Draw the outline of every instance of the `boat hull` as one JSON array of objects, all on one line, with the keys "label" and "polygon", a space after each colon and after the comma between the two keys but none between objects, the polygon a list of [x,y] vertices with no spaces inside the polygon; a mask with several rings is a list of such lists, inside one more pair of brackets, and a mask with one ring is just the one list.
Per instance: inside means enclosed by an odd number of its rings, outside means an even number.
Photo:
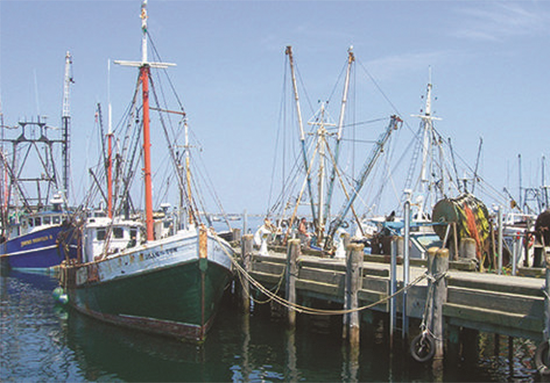
[{"label": "boat hull", "polygon": [[[77,254],[77,245],[76,230],[60,226],[52,226],[33,232],[10,239],[0,245],[0,259],[2,263],[2,268],[16,269],[47,269],[60,264],[63,260],[68,259],[76,258]],[[67,246],[61,244],[66,242]]]},{"label": "boat hull", "polygon": [[123,326],[197,342],[202,341],[213,322],[224,292],[231,278],[231,261],[228,255],[232,251],[226,243],[209,236],[202,246],[204,250],[199,250],[199,236],[195,234],[170,239],[151,246],[143,246],[135,250],[105,260],[78,265],[62,267],[69,303],[83,313],[104,321]]}]

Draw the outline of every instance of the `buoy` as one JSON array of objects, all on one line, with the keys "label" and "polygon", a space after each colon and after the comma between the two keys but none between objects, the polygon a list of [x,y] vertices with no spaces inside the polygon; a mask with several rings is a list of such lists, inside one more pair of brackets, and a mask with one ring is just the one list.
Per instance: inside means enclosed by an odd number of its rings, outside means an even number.
[{"label": "buoy", "polygon": [[64,304],[68,303],[68,298],[67,294],[64,291],[62,287],[58,287],[53,290],[52,295],[56,303]]}]

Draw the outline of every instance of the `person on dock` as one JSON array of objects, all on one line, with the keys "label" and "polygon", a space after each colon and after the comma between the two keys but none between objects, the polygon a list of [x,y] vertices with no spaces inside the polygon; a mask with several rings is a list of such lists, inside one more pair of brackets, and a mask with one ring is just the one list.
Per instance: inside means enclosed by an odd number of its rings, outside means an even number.
[{"label": "person on dock", "polygon": [[300,239],[301,245],[304,247],[309,247],[310,245],[310,234],[307,230],[307,226],[306,219],[302,218],[299,223],[298,228],[298,239]]}]

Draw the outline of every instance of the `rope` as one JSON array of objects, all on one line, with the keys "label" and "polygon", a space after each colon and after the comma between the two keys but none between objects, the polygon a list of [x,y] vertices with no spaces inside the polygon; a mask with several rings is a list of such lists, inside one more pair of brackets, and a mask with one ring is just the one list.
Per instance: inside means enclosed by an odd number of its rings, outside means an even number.
[{"label": "rope", "polygon": [[[287,308],[303,314],[324,316],[339,315],[343,315],[351,313],[358,312],[371,308],[386,302],[409,289],[427,277],[427,272],[416,278],[413,282],[392,294],[373,303],[353,309],[337,310],[323,309],[319,309],[308,307],[291,302],[279,296],[275,293],[265,287],[248,273],[229,252],[225,246],[221,246],[228,257],[239,274],[239,278],[244,278],[260,291],[269,297],[268,301],[274,301]],[[219,238],[215,236],[216,239],[220,245],[222,245]],[[279,288],[282,283],[282,278],[283,273],[279,282]]]}]

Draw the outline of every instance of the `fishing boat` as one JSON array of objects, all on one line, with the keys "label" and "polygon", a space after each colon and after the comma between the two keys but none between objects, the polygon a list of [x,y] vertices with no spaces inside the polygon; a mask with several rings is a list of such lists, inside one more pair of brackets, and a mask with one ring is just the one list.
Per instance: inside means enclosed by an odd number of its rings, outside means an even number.
[{"label": "fishing boat", "polygon": [[[296,64],[291,46],[287,46],[285,52],[290,70],[291,94],[288,98],[295,105],[283,108],[294,112],[293,118],[282,116],[281,121],[294,120],[289,123],[298,139],[297,152],[290,155],[284,153],[281,168],[283,175],[282,179],[273,183],[279,183],[281,187],[280,193],[266,214],[267,221],[256,232],[256,246],[262,237],[271,242],[284,243],[287,238],[294,236],[300,239],[303,246],[315,250],[334,253],[343,232],[357,219],[354,203],[379,157],[384,151],[393,132],[399,129],[402,123],[401,118],[395,115],[367,122],[348,121],[345,110],[349,107],[350,81],[355,78],[354,71],[356,59],[352,47],[348,49],[346,61],[341,102],[335,104],[340,106],[338,122],[333,120],[329,111],[330,100],[320,102],[319,108],[307,122],[309,131],[303,123],[298,84]],[[354,161],[355,150],[350,146],[356,143],[353,130],[357,126],[387,120],[387,126],[375,141],[369,140],[360,142],[375,143],[369,155],[364,158],[364,166],[354,175],[349,163]],[[338,203],[342,204],[339,210],[333,208]],[[294,162],[286,163],[290,157]]]},{"label": "fishing boat", "polygon": [[[83,230],[82,254],[78,262],[67,262],[62,265],[61,284],[69,304],[82,313],[114,324],[195,342],[202,342],[213,322],[224,292],[232,276],[232,263],[233,251],[230,245],[200,220],[210,215],[200,214],[196,194],[192,189],[194,182],[190,167],[187,118],[184,112],[171,112],[182,118],[185,131],[185,150],[181,153],[170,150],[171,163],[178,187],[178,207],[172,210],[170,204],[163,203],[154,211],[152,194],[151,147],[150,111],[167,112],[157,104],[150,105],[156,98],[152,87],[151,68],[166,68],[174,64],[148,61],[147,0],[142,2],[142,60],[138,62],[119,61],[114,63],[139,68],[138,88],[141,88],[142,102],[132,107],[129,121],[135,122],[141,133],[132,135],[137,138],[133,148],[139,147],[138,139],[143,141],[143,183],[139,189],[145,189],[144,211],[130,211],[131,200],[128,174],[136,174],[129,169],[121,178],[125,182],[118,184],[118,178],[112,179],[112,159],[116,157],[125,163],[120,168],[137,167],[138,154],[129,154],[123,150],[115,156],[111,151],[111,138],[116,133],[109,130],[107,164],[107,210],[87,217]],[[166,138],[170,146],[177,147],[177,141]]]},{"label": "fishing boat", "polygon": [[4,180],[2,187],[0,262],[3,270],[9,269],[32,272],[49,272],[51,268],[58,265],[64,260],[77,258],[78,231],[75,227],[71,210],[67,206],[57,175],[54,158],[54,145],[65,144],[63,140],[49,138],[48,131],[53,129],[38,117],[36,121],[24,121],[4,132],[7,127],[2,127],[2,135],[1,168]]}]

